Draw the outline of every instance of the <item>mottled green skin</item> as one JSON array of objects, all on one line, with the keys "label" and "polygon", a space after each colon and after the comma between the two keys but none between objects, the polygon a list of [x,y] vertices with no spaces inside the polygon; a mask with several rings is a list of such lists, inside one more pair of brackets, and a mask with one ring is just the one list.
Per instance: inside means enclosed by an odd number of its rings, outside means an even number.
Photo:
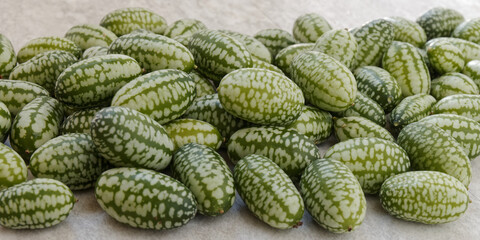
[{"label": "mottled green skin", "polygon": [[180,35],[175,37],[172,39],[180,43],[186,47],[188,48],[189,43],[192,38],[192,35]]},{"label": "mottled green skin", "polygon": [[113,106],[121,106],[136,110],[151,117],[153,119],[161,124],[169,122],[183,115],[194,100],[196,95],[196,86],[194,80],[186,73],[182,71],[173,69],[166,69],[152,72],[141,76],[131,81],[118,90],[113,97],[111,104]]},{"label": "mottled green skin", "polygon": [[305,207],[319,225],[332,232],[339,233],[350,232],[356,229],[363,222],[367,209],[365,197],[359,182],[349,168],[339,161],[332,159],[318,159],[309,164],[302,176],[301,183],[301,193],[305,203]]},{"label": "mottled green skin", "polygon": [[48,96],[49,92],[45,89],[39,85],[30,82],[18,80],[12,80],[0,79],[0,101],[4,103],[10,111],[12,118],[19,113],[23,107],[37,97],[44,96]]},{"label": "mottled green skin", "polygon": [[339,141],[345,141],[349,139],[357,138],[370,137],[374,137],[384,139],[390,141],[395,142],[395,140],[391,133],[383,127],[363,117],[351,116],[349,117],[339,118],[334,120],[334,124],[333,124],[336,136]]},{"label": "mottled green skin", "polygon": [[474,18],[463,22],[457,26],[453,32],[452,31],[451,37],[458,38],[473,42],[479,45],[480,41],[480,33],[479,35],[480,27],[480,18]]},{"label": "mottled green skin", "polygon": [[319,15],[315,13],[308,13],[298,17],[295,21],[292,32],[295,39],[300,42],[307,43],[312,43],[316,42],[318,38],[322,36],[325,33],[331,30],[332,28],[326,19]]},{"label": "mottled green skin", "polygon": [[400,129],[409,124],[417,121],[430,115],[432,111],[432,107],[435,105],[436,101],[434,97],[430,95],[426,94],[418,94],[408,97],[404,98],[393,110],[390,115],[390,121],[393,126]]},{"label": "mottled green skin", "polygon": [[26,181],[27,179],[27,167],[24,161],[18,153],[13,150],[2,143],[0,143],[0,170],[1,168],[0,175],[0,192],[3,190]]},{"label": "mottled green skin", "polygon": [[452,95],[444,98],[439,101],[433,106],[431,110],[433,114],[447,113],[454,114],[467,117],[472,119],[480,123],[480,95],[462,94],[458,94],[456,95]]},{"label": "mottled green skin", "polygon": [[427,170],[443,172],[459,179],[467,188],[471,180],[471,169],[470,160],[460,144],[448,133],[435,125],[427,122],[416,122],[409,125],[402,129],[397,139],[398,144],[406,151],[410,159],[412,170]]},{"label": "mottled green skin", "polygon": [[355,101],[352,106],[345,110],[335,114],[341,117],[359,116],[368,119],[381,126],[385,126],[386,122],[385,112],[381,106],[376,102],[370,98],[359,92],[356,95]]},{"label": "mottled green skin", "polygon": [[351,68],[354,59],[356,54],[358,45],[355,38],[353,34],[349,32],[345,29],[337,29],[335,30],[331,30],[326,32],[316,41],[315,46],[312,50],[321,52],[326,54],[334,58],[343,64],[348,68]]},{"label": "mottled green skin", "polygon": [[300,194],[293,183],[285,173],[272,161],[266,157],[253,154],[244,158],[238,162],[234,169],[234,176],[236,188],[239,194],[251,212],[262,221],[275,228],[282,229],[288,229],[299,225],[304,213],[304,204]]},{"label": "mottled green skin", "polygon": [[351,67],[353,69],[364,66],[380,66],[384,52],[389,48],[394,38],[394,26],[391,22],[384,19],[377,19],[371,21],[352,31],[356,39],[358,45],[356,55]]},{"label": "mottled green skin", "polygon": [[10,129],[12,121],[12,117],[7,106],[4,103],[0,101],[0,143],[3,143],[7,139]]},{"label": "mottled green skin", "polygon": [[91,108],[93,109],[89,109],[77,111],[65,118],[61,126],[60,130],[61,134],[76,133],[81,133],[90,134],[91,132],[91,123],[95,115],[101,108]]},{"label": "mottled green skin", "polygon": [[410,162],[406,152],[398,145],[393,142],[378,138],[369,137],[367,138],[355,138],[338,143],[329,148],[325,154],[324,158],[331,158],[339,161],[345,164],[352,172],[358,180],[365,194],[377,194],[383,182],[390,177],[397,174],[408,171],[410,167]]},{"label": "mottled green skin", "polygon": [[330,113],[326,111],[321,110],[311,106],[304,106],[302,112],[298,118],[292,123],[286,127],[286,128],[295,130],[300,133],[306,136],[313,142],[316,144],[319,144],[326,140],[330,137],[332,130],[332,117]]},{"label": "mottled green skin", "polygon": [[214,94],[216,93],[216,89],[212,82],[203,76],[195,70],[192,70],[188,75],[194,80],[196,88],[196,94],[195,98],[197,99],[206,95]]},{"label": "mottled green skin", "polygon": [[144,29],[152,32],[158,34],[163,34],[167,27],[167,23],[165,19],[161,16],[155,13],[143,8],[128,8],[118,9],[113,11],[104,16],[100,22],[100,26],[104,27],[112,32],[118,36],[122,36],[131,32],[138,29]]},{"label": "mottled green skin", "polygon": [[199,31],[207,29],[207,28],[204,23],[199,20],[195,19],[188,18],[184,18],[176,21],[169,25],[166,29],[163,35],[172,39],[178,36],[190,36]]},{"label": "mottled green skin", "polygon": [[192,35],[192,39],[190,40],[188,48],[193,55],[195,63],[198,67],[198,71],[212,80],[218,82],[227,74],[238,69],[251,67],[252,63],[252,56],[244,44],[240,41],[219,31],[213,30],[203,30]]},{"label": "mottled green skin", "polygon": [[433,40],[432,44],[429,41],[426,45],[426,50],[429,61],[435,72],[442,74],[453,72],[459,72],[463,69],[465,64],[464,55],[462,51],[452,43],[445,41],[439,41]]},{"label": "mottled green skin", "polygon": [[135,59],[143,69],[147,72],[164,69],[176,69],[189,72],[194,68],[194,61],[192,53],[184,46],[176,41],[164,36],[152,33],[130,33],[117,38],[109,47],[108,54],[121,54],[129,56]]},{"label": "mottled green skin", "polygon": [[256,124],[267,125],[286,125],[291,123],[297,119],[301,112],[305,101],[301,90],[293,81],[281,74],[269,70],[261,69],[248,68],[236,70],[226,75],[222,80],[217,88],[219,100],[226,111],[237,117]]},{"label": "mottled green skin", "polygon": [[476,60],[480,60],[480,45],[463,39],[447,37],[444,37],[440,38],[432,39],[432,40],[426,43],[430,44],[433,43],[437,41],[445,41],[451,43],[461,50],[464,55],[465,61],[467,64],[469,61]]},{"label": "mottled green skin", "polygon": [[470,159],[473,159],[480,155],[480,123],[469,118],[453,114],[437,114],[430,116],[426,117],[418,122],[425,122],[433,124],[445,131],[455,139],[463,148],[465,152],[466,152]]},{"label": "mottled green skin", "polygon": [[350,107],[354,102],[357,91],[356,81],[350,70],[341,63],[333,58],[323,53],[311,51],[309,51],[296,57],[292,63],[291,67],[292,73],[292,78],[295,82],[302,90],[306,100],[316,107],[324,110],[337,112],[342,111]]},{"label": "mottled green skin", "polygon": [[180,182],[166,175],[150,170],[134,168],[117,168],[104,171],[97,181],[95,188],[95,196],[100,206],[106,213],[119,222],[124,223],[136,228],[162,230],[180,227],[186,224],[195,217],[197,209],[195,198],[191,191]]},{"label": "mottled green skin", "polygon": [[82,55],[81,60],[87,59],[92,57],[99,56],[107,55],[108,53],[108,47],[104,47],[96,46],[95,47],[91,47],[85,50]]},{"label": "mottled green skin", "polygon": [[132,58],[127,56],[114,54],[89,58],[78,62],[70,66],[61,73],[57,80],[55,87],[55,97],[60,101],[72,107],[81,108],[89,108],[98,106],[111,99],[120,88],[141,74],[141,69],[137,62]]},{"label": "mottled green skin", "polygon": [[24,160],[28,163],[33,152],[49,140],[58,136],[60,127],[64,116],[64,110],[60,103],[55,99],[44,95],[33,100],[22,109],[15,118],[12,124],[10,136],[10,142],[13,149],[20,154]]},{"label": "mottled green skin", "polygon": [[223,138],[218,130],[214,126],[209,123],[200,120],[194,119],[176,119],[164,125],[165,130],[173,142],[174,146],[174,151],[176,151],[181,147],[189,143],[195,143],[199,144],[204,145],[213,149],[218,150],[223,142]]},{"label": "mottled green skin", "polygon": [[293,130],[280,127],[271,126],[271,127],[264,126],[262,127],[254,127],[241,129],[233,134],[227,144],[227,152],[230,159],[236,165],[240,159],[251,154],[261,155],[269,158],[275,163],[289,176],[293,178],[300,176],[305,167],[312,161],[321,157],[320,153],[317,147],[308,137]]},{"label": "mottled green skin", "polygon": [[80,57],[82,53],[82,49],[73,42],[65,38],[53,36],[47,37],[41,37],[33,39],[27,42],[18,52],[17,57],[18,63],[24,63],[38,54],[45,52],[56,50],[61,50],[69,52],[73,54],[76,58]]},{"label": "mottled green skin", "polygon": [[272,63],[272,56],[268,48],[260,41],[255,38],[255,37],[237,32],[226,30],[219,30],[219,31],[236,39],[243,43],[252,56],[260,60],[268,63]]},{"label": "mottled green skin", "polygon": [[274,63],[286,76],[291,77],[291,64],[295,58],[296,57],[301,54],[306,52],[312,50],[315,45],[314,43],[300,43],[298,44],[294,44],[287,47],[286,47],[278,52],[274,59]]},{"label": "mottled green skin", "polygon": [[477,86],[479,89],[480,87],[480,60],[472,60],[466,64],[462,72],[465,75],[471,78]]},{"label": "mottled green skin", "polygon": [[470,94],[479,95],[479,88],[471,78],[463,74],[456,72],[452,72],[443,75],[440,77],[432,80],[431,87],[431,95],[438,100],[451,95],[462,94]]},{"label": "mottled green skin", "polygon": [[387,113],[391,111],[402,99],[402,94],[400,86],[396,80],[385,70],[381,68],[373,66],[365,66],[356,69],[353,73],[357,82],[358,91],[367,96],[378,103]]},{"label": "mottled green skin", "polygon": [[194,143],[190,143],[185,145],[175,152],[174,158],[172,162],[172,170],[175,177],[192,191],[197,201],[198,212],[204,215],[211,216],[217,216],[226,213],[233,205],[235,201],[235,191],[233,175],[225,160],[213,149],[206,146]]},{"label": "mottled green skin", "polygon": [[394,176],[385,181],[380,192],[380,201],[384,209],[393,216],[408,221],[412,221],[427,224],[438,224],[450,222],[457,220],[466,212],[470,200],[468,194],[467,190],[460,181],[444,173],[433,171],[414,171]]},{"label": "mottled green skin", "polygon": [[70,52],[58,50],[50,51],[41,53],[14,68],[9,77],[10,79],[28,81],[39,85],[45,88],[53,96],[56,81],[59,75],[68,67],[78,61],[77,57]]},{"label": "mottled green skin", "polygon": [[69,188],[65,185],[57,180],[41,178],[37,178],[14,186],[0,192],[0,225],[7,228],[16,229],[40,229],[50,227],[60,223],[67,218],[75,202],[75,197]]},{"label": "mottled green skin", "polygon": [[404,97],[410,96],[415,94],[424,93],[428,94],[430,90],[430,76],[428,68],[419,50],[411,44],[402,42],[394,41],[385,53],[382,64],[383,68],[386,70],[396,79],[400,86]]},{"label": "mottled green skin", "polygon": [[264,69],[276,72],[281,74],[284,75],[283,71],[276,66],[272,64],[259,59],[255,57],[252,57],[252,68],[257,68]]},{"label": "mottled green skin", "polygon": [[5,78],[7,78],[12,69],[16,66],[17,60],[17,59],[13,46],[8,38],[4,35],[0,33],[0,79]]},{"label": "mottled green skin", "polygon": [[33,153],[31,157],[29,168],[33,176],[40,178],[50,178],[62,182],[72,190],[80,190],[87,189],[93,186],[95,182],[105,168],[105,164],[95,151],[92,139],[89,134],[77,133],[59,136],[46,142]]},{"label": "mottled green skin", "polygon": [[255,33],[254,37],[262,43],[270,52],[273,58],[275,58],[277,54],[281,50],[289,46],[297,43],[293,35],[286,31],[281,29],[265,29]]},{"label": "mottled green skin", "polygon": [[108,107],[97,112],[91,124],[91,135],[97,152],[111,164],[118,167],[135,167],[151,169],[158,171],[167,167],[171,160],[174,148],[173,143],[162,126],[151,118],[141,113],[131,109],[123,107]]},{"label": "mottled green skin", "polygon": [[458,25],[465,20],[462,14],[457,11],[453,9],[444,8],[440,7],[435,7],[426,12],[415,21],[424,29],[428,39],[443,37],[449,37]]},{"label": "mottled green skin", "polygon": [[422,27],[417,23],[408,19],[401,17],[395,16],[391,17],[384,18],[389,21],[393,24],[394,30],[394,41],[400,41],[409,43],[417,47],[422,47],[426,43],[427,39],[426,33]]},{"label": "mottled green skin", "polygon": [[118,37],[114,33],[107,29],[101,26],[93,24],[82,24],[74,26],[67,31],[65,35],[65,38],[70,40],[79,46],[82,50],[82,51],[95,46],[107,47]]},{"label": "mottled green skin", "polygon": [[216,127],[219,131],[226,142],[234,132],[240,129],[251,125],[250,123],[234,116],[226,111],[220,102],[217,94],[210,94],[196,99],[185,113],[183,117],[201,120],[209,123]]}]

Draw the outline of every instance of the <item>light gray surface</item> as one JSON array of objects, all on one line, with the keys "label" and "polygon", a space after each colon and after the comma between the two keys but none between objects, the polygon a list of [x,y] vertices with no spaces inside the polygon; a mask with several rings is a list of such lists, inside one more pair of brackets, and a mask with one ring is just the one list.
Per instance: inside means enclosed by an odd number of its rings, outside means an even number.
[{"label": "light gray surface", "polygon": [[[100,2],[91,0],[78,1],[70,0],[57,1],[49,0],[38,1],[32,0],[0,0],[0,31],[10,39],[17,50],[31,38],[50,35],[61,36],[73,25],[85,23],[97,24],[105,14],[117,8],[135,6],[145,7],[162,15],[170,23],[180,18],[195,18],[201,20],[211,29],[229,29],[249,34],[253,34],[264,28],[280,28],[291,31],[295,18],[303,13],[316,12],[322,15],[336,28],[353,28],[372,19],[389,16],[402,16],[410,19],[414,19],[430,8],[436,6],[451,7],[461,12],[468,19],[480,16],[480,1],[472,0],[459,0],[423,1],[415,0],[399,1],[385,0],[311,1],[305,0],[263,1],[259,0],[229,1],[214,0],[200,1],[175,0],[169,1],[123,1],[117,0]],[[117,222],[104,213],[97,204],[92,190],[75,192],[78,201],[67,220],[53,228],[31,231],[15,231],[0,227],[0,240],[21,239],[138,239],[393,239],[480,239],[480,176],[480,159],[472,160],[473,176],[469,191],[472,201],[465,215],[456,222],[432,226],[402,221],[389,216],[381,207],[378,197],[367,196],[367,215],[362,225],[352,233],[339,235],[330,233],[315,224],[307,212],[300,228],[288,230],[277,230],[268,226],[253,216],[238,197],[233,208],[223,216],[215,218],[206,217],[199,215],[188,224],[178,229],[166,231],[150,231],[135,229]],[[321,146],[323,153],[333,142],[333,138],[327,143]]]}]

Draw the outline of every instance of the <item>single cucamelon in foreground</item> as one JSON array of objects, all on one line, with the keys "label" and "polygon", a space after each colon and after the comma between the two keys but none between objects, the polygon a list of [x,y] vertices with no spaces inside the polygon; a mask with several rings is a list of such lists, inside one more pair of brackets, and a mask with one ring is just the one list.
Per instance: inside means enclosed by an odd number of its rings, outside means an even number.
[{"label": "single cucamelon in foreground", "polygon": [[49,96],[49,92],[44,88],[37,84],[25,81],[17,80],[12,80],[0,79],[0,102],[3,102],[7,107],[13,117],[18,114],[22,108],[36,98],[42,96]]},{"label": "single cucamelon in foreground", "polygon": [[393,110],[390,115],[390,121],[393,127],[400,129],[409,124],[417,121],[429,115],[430,115],[432,107],[437,102],[433,96],[426,94],[418,94],[416,95],[410,96],[403,99]]},{"label": "single cucamelon in foreground", "polygon": [[189,143],[195,143],[207,146],[213,149],[218,150],[223,142],[223,139],[220,133],[214,126],[209,123],[200,120],[194,119],[186,119],[177,119],[170,122],[164,125],[165,130],[173,142],[174,144],[174,151],[178,150],[181,147]]},{"label": "single cucamelon in foreground", "polygon": [[444,98],[439,101],[432,107],[432,111],[434,114],[445,113],[455,114],[467,117],[479,122],[480,122],[480,95],[464,94],[458,94],[456,95],[452,95]]},{"label": "single cucamelon in foreground", "polygon": [[2,143],[0,143],[0,191],[1,191],[15,185],[23,182],[27,180],[27,167],[24,161],[18,153],[13,150]]},{"label": "single cucamelon in foreground", "polygon": [[369,22],[356,29],[352,32],[356,39],[358,45],[356,55],[351,67],[354,69],[364,66],[379,66],[381,63],[383,54],[385,53],[390,46],[394,38],[394,26],[391,22],[384,19],[377,19]]}]

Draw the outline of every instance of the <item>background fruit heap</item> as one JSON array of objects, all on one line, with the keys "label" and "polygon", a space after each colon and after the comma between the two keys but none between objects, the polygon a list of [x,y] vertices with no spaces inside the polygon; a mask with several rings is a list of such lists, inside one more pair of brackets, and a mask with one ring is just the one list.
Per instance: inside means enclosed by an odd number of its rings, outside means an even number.
[{"label": "background fruit heap", "polygon": [[[324,229],[339,233],[352,231],[362,223],[366,212],[365,194],[378,195],[384,209],[393,216],[409,221],[433,224],[455,221],[466,211],[470,200],[467,192],[472,176],[470,160],[480,155],[480,19],[465,20],[461,14],[452,9],[434,8],[419,17],[415,22],[399,17],[376,19],[354,29],[333,29],[324,18],[316,14],[305,14],[296,19],[292,33],[279,29],[265,29],[252,36],[226,30],[209,30],[201,21],[183,18],[170,25],[159,15],[143,8],[128,8],[114,11],[106,15],[98,25],[87,24],[74,26],[62,37],[42,37],[31,40],[16,53],[8,39],[0,33],[0,139],[12,147],[0,143],[0,226],[17,229],[50,227],[63,221],[73,208],[75,199],[71,191],[93,188],[99,205],[113,218],[134,227],[149,229],[169,229],[185,225],[198,213],[209,216],[222,215],[233,206],[236,190],[253,214],[270,226],[282,229],[299,227],[305,208]],[[331,137],[332,128],[338,141],[322,157],[317,145]],[[27,164],[35,179],[27,181]],[[227,161],[217,152],[227,150]]]}]

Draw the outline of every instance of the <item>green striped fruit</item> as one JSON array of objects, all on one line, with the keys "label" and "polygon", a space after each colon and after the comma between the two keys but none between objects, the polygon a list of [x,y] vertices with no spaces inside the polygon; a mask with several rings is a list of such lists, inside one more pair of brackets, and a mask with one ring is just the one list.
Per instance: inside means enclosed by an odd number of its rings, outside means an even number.
[{"label": "green striped fruit", "polygon": [[0,100],[0,143],[3,143],[7,139],[10,129],[12,121],[12,117],[7,106],[2,102]]},{"label": "green striped fruit", "polygon": [[273,126],[265,126],[261,127],[254,127],[241,129],[233,134],[230,139],[227,146],[227,153],[232,163],[237,164],[239,160],[250,154],[254,154],[264,156],[270,159],[275,163],[289,176],[293,178],[300,176],[305,167],[312,161],[321,157],[318,149],[314,143],[306,136],[294,130]]},{"label": "green striped fruit", "polygon": [[77,111],[66,117],[62,124],[60,129],[61,133],[61,134],[76,133],[81,133],[90,134],[91,132],[91,123],[95,115],[101,108],[91,108],[93,109],[88,109]]},{"label": "green striped fruit", "polygon": [[355,101],[353,105],[347,109],[341,112],[336,113],[338,116],[343,117],[357,116],[366,118],[381,126],[385,126],[386,122],[386,118],[385,113],[381,106],[376,102],[363,94],[358,92]]},{"label": "green striped fruit", "polygon": [[291,77],[292,70],[291,69],[291,64],[295,58],[296,57],[301,54],[306,52],[312,50],[315,45],[314,43],[300,43],[298,44],[294,44],[287,47],[283,49],[278,52],[274,59],[274,63],[286,76]]},{"label": "green striped fruit", "polygon": [[426,50],[430,64],[437,73],[442,74],[453,72],[459,72],[464,68],[465,62],[463,53],[460,49],[450,42],[434,40],[427,42],[426,46]]},{"label": "green striped fruit", "polygon": [[138,29],[144,29],[152,32],[158,34],[163,34],[167,27],[167,23],[165,19],[161,16],[155,13],[150,11],[143,8],[135,8],[133,7],[129,8],[118,9],[113,11],[104,16],[99,25],[111,31],[118,36],[122,36],[131,32]]},{"label": "green striped fruit", "polygon": [[319,52],[309,51],[296,57],[291,66],[292,74],[292,78],[302,90],[305,96],[305,99],[315,106],[324,110],[337,112],[342,111],[350,107],[354,102],[357,91],[355,78],[348,68],[338,61],[327,55]]},{"label": "green striped fruit", "polygon": [[63,71],[58,78],[55,87],[55,97],[62,102],[73,107],[82,108],[89,108],[101,105],[111,99],[117,91],[127,83],[141,74],[141,69],[137,62],[132,58],[124,55],[111,54],[111,55],[100,56],[94,57],[80,61],[70,66]]},{"label": "green striped fruit", "polygon": [[405,151],[398,145],[393,142],[378,138],[356,138],[347,140],[336,144],[329,148],[325,154],[324,158],[331,158],[339,161],[345,164],[352,172],[358,180],[365,194],[377,194],[379,191],[383,182],[391,176],[408,171],[410,167],[410,161]]},{"label": "green striped fruit", "polygon": [[315,46],[311,51],[316,51],[324,53],[334,58],[343,64],[348,68],[351,68],[354,59],[357,51],[357,43],[355,38],[353,34],[349,32],[345,29],[338,29],[336,30],[331,30],[326,32],[316,41]]},{"label": "green striped fruit", "polygon": [[387,112],[389,112],[401,101],[402,95],[400,86],[396,80],[385,70],[381,68],[373,66],[365,66],[356,69],[353,73],[357,82],[358,91],[375,101]]},{"label": "green striped fruit", "polygon": [[8,38],[2,34],[0,32],[0,79],[8,77],[12,69],[16,66],[17,60],[13,46]]},{"label": "green striped fruit", "polygon": [[189,43],[192,38],[192,35],[181,35],[177,36],[173,38],[172,39],[178,42],[184,46],[188,48]]},{"label": "green striped fruit", "polygon": [[10,112],[13,119],[13,116],[17,115],[24,106],[36,98],[42,96],[48,96],[49,92],[45,89],[39,85],[30,82],[17,80],[6,80],[0,79],[0,102],[2,102],[6,105]]},{"label": "green striped fruit", "polygon": [[220,133],[214,126],[209,123],[200,120],[192,119],[178,119],[170,122],[164,125],[165,130],[173,142],[174,146],[174,151],[176,151],[181,147],[189,143],[195,143],[203,145],[218,150],[223,142],[223,139]]},{"label": "green striped fruit", "polygon": [[391,17],[384,18],[389,21],[393,24],[394,30],[394,40],[397,41],[406,42],[411,44],[417,47],[422,47],[426,43],[427,39],[426,34],[424,30],[419,24],[415,22],[402,17],[395,16]]},{"label": "green striped fruit", "polygon": [[253,123],[265,125],[286,125],[291,123],[296,120],[301,113],[302,108],[304,104],[304,100],[302,92],[296,84],[288,78],[278,73],[263,69],[246,68],[234,71],[226,75],[222,80],[218,88],[218,96],[221,103],[227,112],[237,117]]},{"label": "green striped fruit", "polygon": [[416,122],[426,117],[431,114],[433,105],[435,105],[436,101],[434,97],[430,95],[426,94],[418,94],[416,95],[410,96],[403,99],[393,110],[390,115],[390,121],[393,126],[400,129],[407,125],[411,123]]},{"label": "green striped fruit", "polygon": [[95,196],[100,206],[106,213],[119,222],[127,224],[133,227],[145,229],[156,229],[156,230],[177,228],[186,224],[195,217],[197,209],[195,198],[191,191],[180,182],[166,175],[151,170],[132,168],[117,168],[104,171],[97,181],[95,188]]},{"label": "green striped fruit", "polygon": [[431,41],[431,43],[435,42],[436,41],[445,41],[451,43],[461,50],[464,55],[465,61],[466,62],[468,62],[474,60],[480,60],[480,45],[463,39],[455,38],[451,38],[445,37],[443,38],[438,38]]},{"label": "green striped fruit", "polygon": [[242,128],[246,127],[251,124],[243,120],[234,116],[226,111],[220,102],[217,94],[211,94],[196,99],[185,113],[183,117],[201,120],[209,123],[213,125],[221,134],[223,138],[227,141],[233,133]]},{"label": "green striped fruit", "polygon": [[13,150],[2,143],[0,143],[0,192],[3,190],[26,181],[27,179],[27,167],[24,161],[18,153]]},{"label": "green striped fruit", "polygon": [[357,29],[352,32],[356,39],[358,45],[356,55],[351,67],[353,69],[364,66],[378,66],[381,64],[383,55],[389,48],[392,43],[394,36],[394,26],[391,22],[384,19],[378,19],[369,22],[363,25]]},{"label": "green striped fruit", "polygon": [[249,35],[244,34],[237,32],[226,30],[219,30],[219,31],[236,39],[245,45],[245,46],[250,53],[252,57],[254,57],[265,62],[270,63],[272,62],[272,56],[268,48],[261,42],[254,37]]},{"label": "green striped fruit", "polygon": [[466,64],[462,72],[465,75],[471,78],[477,86],[479,89],[480,87],[480,60],[472,60]]},{"label": "green striped fruit", "polygon": [[13,149],[20,154],[25,161],[28,162],[33,152],[49,140],[58,136],[60,127],[64,117],[64,111],[62,106],[56,99],[45,96],[41,96],[28,103],[18,114],[15,118],[12,124],[10,138],[10,142]]},{"label": "green striped fruit", "polygon": [[383,68],[386,70],[396,79],[400,86],[402,91],[402,95],[405,97],[421,93],[429,93],[430,89],[430,76],[428,68],[422,56],[417,48],[410,44],[396,41],[394,41],[385,53],[383,57]]},{"label": "green striped fruit", "polygon": [[427,170],[443,172],[459,179],[467,188],[471,180],[471,169],[470,160],[460,144],[448,133],[435,125],[427,122],[416,122],[409,125],[402,129],[397,139],[398,143],[407,153],[410,159],[412,170]]},{"label": "green striped fruit", "polygon": [[480,155],[480,123],[477,122],[469,118],[453,114],[436,114],[422,119],[418,122],[425,122],[433,124],[438,127],[445,131],[455,139],[463,148],[465,152],[466,152],[470,159],[474,159],[476,157]]},{"label": "green striped fruit", "polygon": [[164,34],[166,37],[173,38],[179,36],[189,36],[199,31],[207,29],[207,28],[204,23],[199,20],[195,19],[188,18],[184,18],[176,21],[170,25],[166,28]]},{"label": "green striped fruit", "polygon": [[95,47],[91,47],[85,50],[82,55],[81,60],[87,59],[92,57],[99,56],[107,55],[108,53],[108,47],[104,47],[96,46]]},{"label": "green striped fruit", "polygon": [[68,67],[73,64],[78,60],[76,56],[69,52],[58,50],[41,53],[14,68],[9,77],[11,79],[28,81],[29,82],[35,83],[43,87],[53,95],[56,81],[59,75]]},{"label": "green striped fruit", "polygon": [[82,52],[81,48],[71,41],[65,38],[52,36],[47,37],[42,37],[33,39],[27,42],[19,51],[17,55],[17,59],[19,63],[25,62],[32,58],[38,54],[45,52],[56,50],[61,50],[69,52],[73,54],[77,58],[81,57]]},{"label": "green striped fruit", "polygon": [[444,98],[437,102],[432,108],[432,113],[437,114],[443,113],[447,113],[454,114],[467,117],[472,119],[480,123],[480,95],[464,94],[458,94],[456,95],[452,95]]},{"label": "green striped fruit", "polygon": [[479,37],[478,33],[480,30],[480,18],[474,18],[463,22],[457,26],[453,32],[452,31],[451,37],[458,38],[473,42],[477,44],[480,44],[480,35]]},{"label": "green striped fruit", "polygon": [[93,24],[83,24],[81,25],[76,25],[71,28],[66,32],[65,37],[73,42],[83,50],[85,50],[91,47],[98,46],[104,47],[108,47],[117,37],[114,33],[107,29],[101,26]]},{"label": "green striped fruit", "polygon": [[252,57],[252,68],[257,68],[264,69],[276,72],[281,74],[284,75],[284,74],[281,69],[280,69],[276,66],[272,64],[259,59],[255,57]]},{"label": "green striped fruit", "polygon": [[417,18],[416,22],[424,29],[428,39],[443,37],[449,37],[458,25],[465,20],[462,14],[457,11],[453,9],[444,8],[440,7],[435,7],[426,12],[418,18]]},{"label": "green striped fruit", "polygon": [[324,228],[332,232],[339,233],[349,232],[355,230],[363,221],[366,214],[366,200],[360,184],[349,168],[339,161],[332,159],[320,159],[314,161],[306,168],[301,180],[301,193],[305,203],[305,207],[317,223]]},{"label": "green striped fruit", "polygon": [[293,35],[296,40],[300,42],[308,43],[312,43],[316,42],[318,38],[322,36],[325,33],[331,30],[332,28],[328,22],[325,18],[315,13],[308,13],[303,15],[302,15],[297,18],[294,23],[293,30]]},{"label": "green striped fruit", "polygon": [[38,229],[50,227],[60,223],[67,218],[75,202],[75,197],[69,188],[61,182],[53,179],[38,178],[14,186],[0,192],[0,225],[7,228],[16,229]]},{"label": "green striped fruit", "polygon": [[466,212],[470,200],[467,189],[455,178],[443,173],[434,171],[413,171],[394,176],[386,180],[382,186],[380,193],[380,200],[383,208],[390,214],[395,217],[408,221],[412,221],[427,224],[435,224],[451,222],[460,218]]},{"label": "green striped fruit", "polygon": [[195,63],[198,67],[198,71],[212,80],[218,82],[227,74],[237,69],[251,67],[252,63],[252,57],[245,45],[241,41],[215,30],[202,30],[193,35],[188,47],[192,54],[195,60]]},{"label": "green striped fruit", "polygon": [[304,106],[302,112],[298,118],[292,123],[286,127],[286,128],[295,130],[300,133],[306,136],[313,142],[316,144],[319,144],[326,140],[330,137],[332,130],[332,117],[330,113],[326,111],[321,110],[311,106]]},{"label": "green striped fruit", "polygon": [[216,89],[212,82],[203,76],[195,70],[192,70],[188,75],[194,80],[196,88],[196,94],[195,98],[198,98],[207,95],[214,94],[216,93]]},{"label": "green striped fruit", "polygon": [[47,141],[32,154],[29,168],[34,176],[40,178],[49,178],[57,180],[63,183],[73,190],[80,190],[87,189],[93,186],[95,182],[105,168],[105,164],[95,151],[93,141],[89,134],[77,133],[60,136]]},{"label": "green striped fruit", "polygon": [[194,61],[193,56],[187,48],[176,41],[161,35],[150,33],[130,33],[122,36],[116,39],[109,47],[108,54],[121,54],[129,56],[135,59],[143,69],[147,72],[163,69],[178,69],[189,73],[194,68]]},{"label": "green striped fruit", "polygon": [[174,158],[172,164],[172,170],[177,179],[190,189],[196,198],[198,211],[203,215],[212,216],[217,216],[225,213],[233,206],[235,199],[235,191],[233,175],[224,159],[213,149],[206,146],[194,143],[190,143],[185,145],[175,152]]},{"label": "green striped fruit", "polygon": [[151,118],[141,113],[131,109],[123,107],[108,107],[97,112],[91,124],[91,134],[97,152],[111,164],[118,167],[136,167],[152,169],[158,171],[167,167],[171,160],[174,148],[173,143],[162,126]]},{"label": "green striped fruit", "polygon": [[238,192],[248,208],[258,218],[272,227],[282,229],[287,229],[301,225],[301,220],[304,213],[304,204],[300,194],[293,183],[285,173],[276,164],[266,157],[253,154],[241,159],[234,169],[234,174],[235,184]]},{"label": "green striped fruit", "polygon": [[270,52],[273,58],[275,58],[278,52],[283,49],[289,46],[297,43],[293,35],[286,31],[281,29],[265,29],[255,33],[254,37],[262,43]]},{"label": "green striped fruit", "polygon": [[383,139],[394,142],[396,141],[390,132],[381,126],[370,120],[363,117],[351,116],[349,117],[339,118],[334,120],[334,124],[333,124],[336,136],[339,141],[345,141],[350,139],[357,138],[374,137]]},{"label": "green striped fruit", "polygon": [[196,88],[195,83],[191,77],[186,73],[179,70],[170,69],[155,71],[137,78],[131,81],[118,90],[113,97],[111,105],[118,106],[127,107],[138,111],[149,116],[161,124],[163,124],[178,118],[185,112],[195,99],[195,94]]},{"label": "green striped fruit", "polygon": [[479,88],[471,78],[463,74],[456,72],[450,72],[438,78],[432,80],[431,87],[431,95],[435,97],[435,98],[439,100],[443,98],[451,95],[462,94],[472,94],[479,95]]}]

